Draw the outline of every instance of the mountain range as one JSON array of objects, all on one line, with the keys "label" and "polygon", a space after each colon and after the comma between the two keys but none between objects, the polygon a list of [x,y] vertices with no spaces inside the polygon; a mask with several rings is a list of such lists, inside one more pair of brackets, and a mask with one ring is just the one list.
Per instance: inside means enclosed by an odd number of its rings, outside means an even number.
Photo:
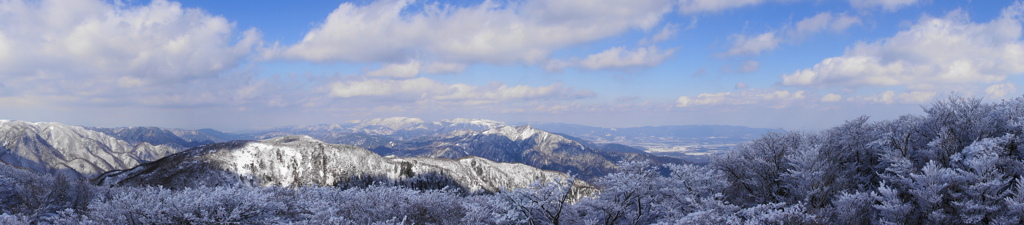
[{"label": "mountain range", "polygon": [[[605,157],[613,162],[617,160],[644,158],[659,161],[678,163],[680,159],[690,163],[708,163],[708,156],[728,151],[740,143],[748,141],[765,133],[779,130],[733,126],[707,125],[677,126],[659,126],[624,128],[606,128],[560,123],[507,124],[499,121],[475,119],[455,119],[430,122],[416,118],[394,117],[335,124],[326,124],[310,126],[291,126],[259,131],[249,131],[244,133],[257,139],[295,135],[308,135],[329,143],[348,144],[363,147],[384,155],[416,156],[456,158],[461,154],[437,148],[441,146],[451,146],[456,142],[467,142],[469,139],[456,140],[455,136],[466,136],[472,133],[481,133],[487,130],[528,125],[531,129],[558,136],[578,143],[587,148],[611,155]],[[501,145],[484,146],[477,144],[463,155],[475,155],[488,157],[477,153],[490,152],[489,148],[502,148],[518,145],[506,143]],[[666,156],[677,159],[658,158],[649,156]],[[501,142],[506,140],[498,138],[490,140]],[[638,154],[645,157],[637,157],[633,154]],[[559,170],[567,168],[549,168]]]},{"label": "mountain range", "polygon": [[39,172],[65,172],[79,176],[91,176],[111,170],[127,169],[142,163],[158,159],[181,150],[181,148],[155,141],[156,145],[146,141],[132,143],[103,133],[78,126],[71,126],[58,123],[46,122],[32,122],[0,120],[0,161],[17,167]]},{"label": "mountain range", "polygon": [[536,129],[528,125],[511,126],[501,122],[490,120],[458,119],[429,122],[414,118],[395,117],[362,121],[355,121],[343,124],[285,127],[250,134],[258,139],[297,135],[308,135],[328,143],[353,145],[363,147],[382,155],[392,155],[400,157],[422,157],[454,159],[469,156],[477,156],[500,162],[509,162],[522,163],[543,169],[567,172],[585,179],[597,177],[617,170],[616,162],[624,160],[649,160],[658,164],[670,163],[683,164],[688,162],[677,158],[661,157],[646,153],[641,149],[615,144],[595,144],[586,140]]},{"label": "mountain range", "polygon": [[[522,179],[509,184],[481,178],[514,179],[493,174],[509,174],[508,167],[520,171],[547,170],[568,173],[585,180],[616,171],[618,161],[648,160],[658,164],[673,163],[680,164],[701,162],[696,160],[654,155],[648,148],[635,147],[634,143],[653,143],[668,144],[682,140],[717,139],[717,144],[736,144],[757,133],[771,130],[739,127],[711,126],[620,128],[600,128],[567,124],[510,125],[493,120],[461,119],[426,121],[416,118],[394,117],[334,124],[283,127],[238,133],[227,133],[209,129],[190,130],[153,127],[129,127],[107,128],[74,126],[47,122],[0,121],[0,161],[18,167],[40,172],[67,172],[84,177],[93,177],[102,173],[101,183],[133,185],[148,184],[191,186],[206,183],[250,183],[256,185],[344,185],[385,180],[448,182],[472,191],[492,191],[499,187],[523,185]],[[302,158],[316,153],[309,146],[329,147],[334,161],[329,165],[343,165],[342,160],[354,157],[334,154],[338,152],[359,155],[374,166],[357,170],[333,169],[306,160],[313,158]],[[238,161],[222,155],[226,152],[251,152],[252,146],[268,146],[274,154],[255,153],[244,157],[261,162],[245,164],[253,168],[245,170],[223,165],[237,165]],[[281,177],[282,171],[293,171],[292,177]],[[265,166],[279,164],[286,166],[275,169]],[[457,171],[491,171],[477,174]],[[550,177],[558,176],[540,172],[530,172]],[[205,178],[189,180],[191,174]],[[180,168],[168,165],[195,165]],[[153,170],[168,170],[154,175]],[[284,158],[282,154],[300,154]],[[194,161],[199,158],[216,160]]]},{"label": "mountain range", "polygon": [[[644,152],[662,156],[701,160],[701,156],[716,154],[731,149],[737,144],[759,137],[763,134],[782,130],[777,129],[753,128],[738,126],[710,125],[656,126],[617,128],[609,128],[561,123],[506,123],[492,120],[472,119],[455,119],[435,121],[426,121],[417,118],[393,117],[361,121],[352,121],[344,123],[307,126],[292,126],[241,132],[256,139],[300,134],[309,135],[328,142],[351,144],[369,148],[385,145],[394,141],[404,141],[424,136],[450,133],[454,131],[467,130],[481,131],[501,126],[510,126],[529,125],[533,128],[560,135],[573,140],[590,143],[595,146],[614,151],[637,152]],[[602,145],[614,145],[605,147]]]},{"label": "mountain range", "polygon": [[[150,163],[146,163],[128,170],[113,171],[100,175],[95,179],[98,184],[109,186],[136,186],[159,185],[170,188],[234,185],[273,186],[356,186],[377,183],[392,183],[419,188],[442,188],[446,186],[458,187],[470,192],[496,192],[503,188],[519,188],[526,187],[536,181],[563,182],[570,180],[570,176],[559,172],[542,170],[521,164],[497,163],[480,157],[466,157],[455,160],[427,158],[407,158],[383,157],[360,147],[345,145],[328,144],[307,136],[289,136],[257,141],[234,141],[202,146],[171,155]],[[585,182],[579,181],[576,186],[582,188],[589,187]]]},{"label": "mountain range", "polygon": [[581,178],[587,179],[613,172],[617,169],[616,162],[624,160],[650,160],[659,164],[669,163],[684,164],[683,160],[666,157],[660,157],[638,151],[626,152],[606,151],[598,146],[534,128],[528,125],[514,126],[501,125],[483,131],[465,130],[442,134],[424,136],[370,149],[380,154],[406,157],[457,158],[469,156],[477,156],[501,162],[518,162],[544,169],[573,173]]}]

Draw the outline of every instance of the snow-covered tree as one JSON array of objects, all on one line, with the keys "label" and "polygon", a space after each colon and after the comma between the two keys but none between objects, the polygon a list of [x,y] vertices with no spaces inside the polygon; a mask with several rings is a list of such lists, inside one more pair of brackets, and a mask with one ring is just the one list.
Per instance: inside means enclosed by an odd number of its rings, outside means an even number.
[{"label": "snow-covered tree", "polygon": [[829,206],[821,210],[818,214],[823,223],[828,224],[870,224],[876,217],[877,212],[874,205],[879,196],[874,192],[860,192],[850,193],[842,192],[836,196]]},{"label": "snow-covered tree", "polygon": [[722,156],[714,158],[712,164],[715,169],[723,171],[731,185],[723,192],[731,201],[744,206],[751,206],[759,204],[784,201],[790,194],[785,190],[782,175],[792,168],[787,159],[800,145],[804,135],[799,133],[789,132],[771,132],[760,138],[739,146],[734,150]]},{"label": "snow-covered tree", "polygon": [[918,221],[918,216],[914,211],[914,206],[910,203],[906,202],[903,198],[904,193],[902,193],[898,190],[890,187],[883,182],[878,189],[878,195],[873,196],[878,203],[873,206],[877,211],[877,216],[874,222],[878,224],[912,224],[912,221]]},{"label": "snow-covered tree", "polygon": [[649,161],[628,161],[619,163],[620,171],[598,178],[594,183],[601,189],[601,193],[595,198],[582,202],[592,209],[589,217],[603,224],[650,224],[660,217],[659,212],[654,209],[653,205],[663,198],[661,191],[662,186],[661,177]]},{"label": "snow-covered tree", "polygon": [[661,220],[672,220],[680,218],[692,213],[702,211],[714,211],[722,208],[724,197],[720,192],[729,185],[723,172],[709,167],[694,165],[683,165],[669,164],[664,166],[669,168],[671,172],[668,177],[659,178],[661,199],[652,203],[653,209],[663,215]]}]

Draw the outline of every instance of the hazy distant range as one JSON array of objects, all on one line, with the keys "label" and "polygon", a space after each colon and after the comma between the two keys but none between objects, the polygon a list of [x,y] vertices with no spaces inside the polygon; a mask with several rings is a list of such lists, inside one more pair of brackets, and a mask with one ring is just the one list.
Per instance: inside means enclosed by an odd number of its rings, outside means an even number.
[{"label": "hazy distant range", "polygon": [[[236,132],[238,136],[256,139],[278,136],[285,134],[302,134],[314,136],[336,136],[343,133],[368,135],[372,137],[385,138],[406,139],[427,134],[441,134],[461,129],[476,130],[484,130],[503,125],[529,125],[537,129],[558,134],[581,141],[603,146],[604,150],[615,150],[627,152],[640,151],[662,156],[674,157],[700,161],[705,161],[707,156],[730,150],[737,145],[761,136],[762,134],[773,131],[782,131],[777,129],[754,128],[739,126],[709,125],[653,126],[622,128],[607,128],[565,123],[518,123],[508,124],[498,121],[479,119],[454,119],[435,121],[427,121],[417,118],[393,117],[333,124],[324,124],[308,126],[296,126],[280,127],[271,129]],[[360,143],[347,143],[356,145]]]},{"label": "hazy distant range", "polygon": [[665,156],[691,158],[697,156],[705,156],[730,150],[738,144],[757,138],[765,133],[773,131],[782,131],[777,129],[754,128],[739,126],[713,125],[656,126],[635,127],[627,128],[605,128],[563,123],[538,123],[530,125],[539,129],[555,133],[565,134],[598,144],[619,144],[639,148],[651,154]]}]

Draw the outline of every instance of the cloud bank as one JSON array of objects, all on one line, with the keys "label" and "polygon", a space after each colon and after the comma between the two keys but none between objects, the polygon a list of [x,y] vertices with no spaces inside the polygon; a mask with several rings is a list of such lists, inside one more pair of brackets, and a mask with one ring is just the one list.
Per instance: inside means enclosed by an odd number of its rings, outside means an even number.
[{"label": "cloud bank", "polygon": [[354,62],[399,62],[422,57],[441,62],[474,63],[540,63],[545,61],[552,51],[567,46],[601,39],[633,29],[648,30],[659,24],[665,14],[671,12],[673,2],[664,0],[619,1],[610,0],[590,1],[527,1],[520,3],[487,1],[477,5],[461,6],[434,4],[414,5],[423,9],[419,11],[406,11],[415,4],[410,0],[383,0],[364,5],[343,3],[329,15],[324,23],[307,33],[299,43],[275,50],[275,57],[325,62],[349,61]]},{"label": "cloud bank", "polygon": [[180,87],[194,80],[215,77],[221,73],[238,67],[261,41],[259,32],[251,29],[240,33],[234,30],[234,25],[222,17],[209,15],[199,10],[182,8],[179,3],[156,0],[142,6],[130,7],[89,0],[68,1],[0,1],[0,37],[0,79],[10,91],[25,95],[46,96],[66,96],[66,98],[115,97],[121,92],[127,90],[144,93],[152,93]]}]

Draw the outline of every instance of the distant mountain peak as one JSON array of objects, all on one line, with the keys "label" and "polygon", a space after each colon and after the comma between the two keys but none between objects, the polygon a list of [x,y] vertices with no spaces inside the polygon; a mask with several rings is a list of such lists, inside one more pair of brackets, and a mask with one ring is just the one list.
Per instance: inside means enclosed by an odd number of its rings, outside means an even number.
[{"label": "distant mountain peak", "polygon": [[419,118],[403,117],[391,117],[389,118],[378,118],[367,121],[358,122],[355,127],[360,128],[375,126],[386,127],[395,130],[406,128],[413,127],[426,123],[427,122]]},{"label": "distant mountain peak", "polygon": [[504,126],[494,127],[488,130],[483,131],[482,134],[487,135],[492,135],[492,134],[505,136],[514,141],[519,141],[529,139],[536,135],[551,135],[548,132],[540,130],[534,128],[529,125],[521,125],[519,126]]},{"label": "distant mountain peak", "polygon": [[454,118],[456,119],[441,120],[441,122],[445,122],[453,124],[467,124],[472,125],[485,126],[491,128],[501,126],[505,124],[499,121],[483,119],[478,119],[458,118]]},{"label": "distant mountain peak", "polygon": [[328,144],[324,142],[314,138],[307,135],[292,135],[294,136],[289,136],[274,138],[266,140],[266,141],[273,142],[285,143],[298,142],[309,142],[313,143]]}]

